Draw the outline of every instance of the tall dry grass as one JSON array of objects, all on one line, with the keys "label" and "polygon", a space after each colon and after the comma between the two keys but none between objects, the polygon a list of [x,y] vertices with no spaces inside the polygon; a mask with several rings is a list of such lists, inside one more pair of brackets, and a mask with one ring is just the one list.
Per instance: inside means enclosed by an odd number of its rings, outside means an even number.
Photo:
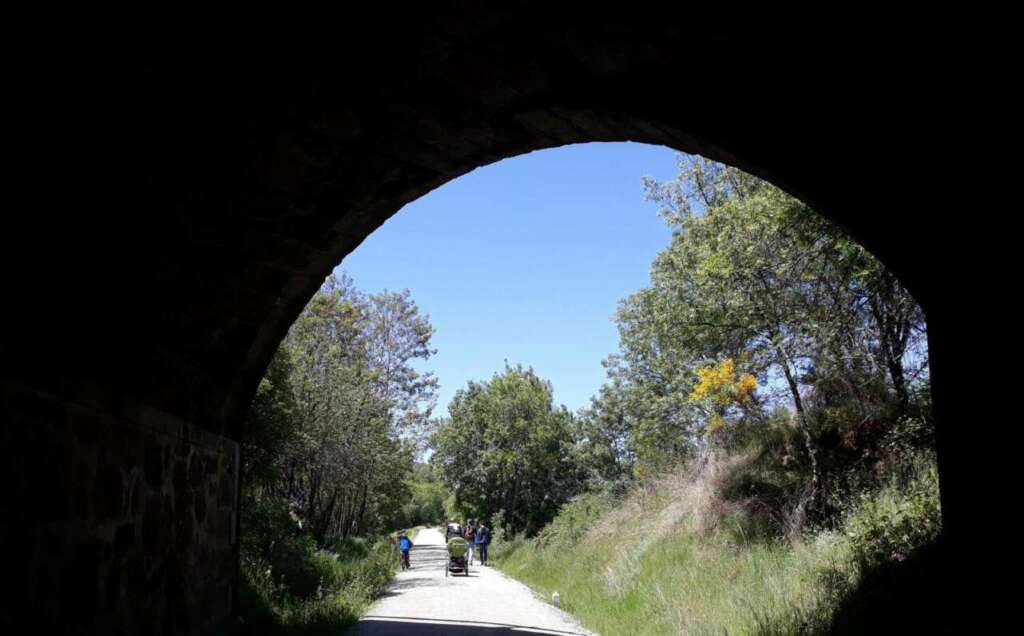
[{"label": "tall dry grass", "polygon": [[[927,477],[910,485],[893,485],[858,503],[838,530],[809,533],[762,532],[753,520],[766,518],[763,504],[754,497],[735,497],[735,484],[750,467],[750,457],[709,452],[689,465],[665,473],[622,497],[600,494],[585,495],[569,505],[535,540],[507,542],[495,550],[495,563],[509,574],[526,582],[547,597],[558,590],[563,606],[591,630],[606,634],[825,634],[843,596],[855,588],[864,570],[857,557],[866,549],[852,536],[865,537],[873,554],[888,554],[888,543],[907,533],[885,531],[891,510],[905,511],[898,524],[937,524],[937,489]],[[775,529],[783,527],[786,519],[779,514]],[[934,533],[920,532],[922,541]]]}]

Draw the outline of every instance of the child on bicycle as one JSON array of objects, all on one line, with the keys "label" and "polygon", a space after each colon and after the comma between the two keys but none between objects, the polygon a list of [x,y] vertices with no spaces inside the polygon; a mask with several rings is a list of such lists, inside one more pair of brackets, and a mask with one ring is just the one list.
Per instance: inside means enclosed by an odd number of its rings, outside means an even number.
[{"label": "child on bicycle", "polygon": [[414,543],[408,537],[405,530],[400,532],[398,545],[400,550],[400,558],[403,564],[407,567],[409,567],[409,552]]}]

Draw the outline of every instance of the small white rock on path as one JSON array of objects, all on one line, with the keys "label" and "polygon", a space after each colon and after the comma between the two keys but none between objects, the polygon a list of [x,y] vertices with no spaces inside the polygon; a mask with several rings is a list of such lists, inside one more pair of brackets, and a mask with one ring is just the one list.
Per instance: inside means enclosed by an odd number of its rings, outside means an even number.
[{"label": "small white rock on path", "polygon": [[411,569],[398,573],[385,594],[349,632],[349,636],[388,636],[397,635],[430,636],[499,636],[529,633],[540,634],[597,636],[583,628],[568,614],[539,599],[528,587],[492,568],[471,565],[468,577],[458,573],[445,576],[447,557],[444,536],[437,528],[427,528],[419,533],[410,555]]}]

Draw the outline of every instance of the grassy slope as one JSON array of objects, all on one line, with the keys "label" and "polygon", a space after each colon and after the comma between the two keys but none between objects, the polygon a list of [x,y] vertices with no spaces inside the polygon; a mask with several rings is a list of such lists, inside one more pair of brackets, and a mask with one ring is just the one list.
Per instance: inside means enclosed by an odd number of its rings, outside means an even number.
[{"label": "grassy slope", "polygon": [[[810,612],[819,600],[818,572],[843,559],[844,542],[831,535],[822,535],[811,543],[746,543],[726,527],[697,530],[691,516],[674,505],[666,492],[633,494],[626,502],[611,506],[609,501],[576,503],[574,507],[591,506],[590,514],[578,514],[574,522],[562,519],[575,513],[563,513],[548,532],[535,541],[513,543],[500,552],[499,567],[548,596],[557,589],[565,609],[577,616],[586,627],[603,634],[773,633],[791,631],[794,617]],[[636,519],[649,520],[637,525]]]},{"label": "grassy slope", "polygon": [[719,496],[723,477],[731,468],[727,461],[706,471],[672,474],[617,501],[608,495],[586,495],[569,505],[534,540],[497,541],[492,549],[494,564],[548,597],[558,590],[563,607],[577,616],[586,627],[603,634],[808,634],[831,633],[946,633],[952,605],[934,607],[943,590],[943,556],[939,548],[941,524],[937,477],[933,461],[916,462],[912,475],[852,501],[841,530],[787,541],[751,539],[744,533],[743,512]]}]

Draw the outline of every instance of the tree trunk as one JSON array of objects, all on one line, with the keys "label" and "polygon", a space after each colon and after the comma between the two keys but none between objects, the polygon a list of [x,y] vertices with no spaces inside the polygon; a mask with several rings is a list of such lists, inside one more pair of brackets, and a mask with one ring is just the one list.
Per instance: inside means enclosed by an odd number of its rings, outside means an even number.
[{"label": "tree trunk", "polygon": [[905,413],[910,401],[903,369],[903,360],[911,328],[911,322],[900,308],[898,283],[891,274],[886,274],[882,288],[869,296],[869,305],[878,330],[879,346],[883,364],[888,372],[896,394],[901,414]]},{"label": "tree trunk", "polygon": [[816,501],[819,485],[819,474],[816,453],[816,449],[810,434],[806,414],[799,391],[799,386],[791,369],[788,357],[781,345],[776,345],[776,350],[779,356],[779,360],[792,395],[799,425],[803,433],[805,446],[811,465],[811,481],[810,488],[805,500],[798,505],[799,518],[796,525],[802,525],[805,512],[807,506],[813,506]]},{"label": "tree trunk", "polygon": [[359,511],[355,521],[356,536],[360,535],[363,531],[363,525],[367,501],[369,476],[368,474],[363,484],[360,497],[360,502]]}]

